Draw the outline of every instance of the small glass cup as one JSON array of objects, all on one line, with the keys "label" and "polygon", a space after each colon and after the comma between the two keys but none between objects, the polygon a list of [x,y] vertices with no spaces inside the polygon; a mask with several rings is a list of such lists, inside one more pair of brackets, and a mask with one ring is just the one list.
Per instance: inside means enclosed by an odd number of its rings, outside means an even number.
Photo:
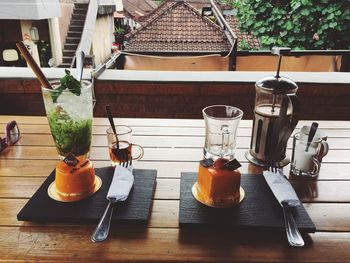
[{"label": "small glass cup", "polygon": [[[108,148],[111,162],[112,165],[118,165],[125,162],[129,162],[131,164],[132,160],[139,160],[143,157],[144,153],[143,147],[137,144],[132,144],[132,130],[129,126],[121,125],[116,125],[115,127],[118,139],[116,137],[111,127],[107,129],[106,133],[107,133]],[[136,148],[140,151],[136,157],[133,156],[133,149]],[[118,141],[118,145],[117,142]]]},{"label": "small glass cup", "polygon": [[[323,130],[319,129],[318,128],[314,136],[314,140],[318,140],[322,139],[323,141],[327,141],[327,136],[326,134]],[[301,136],[303,139],[303,140],[307,140],[311,126],[307,125],[303,125],[300,130]],[[319,162],[322,162],[322,158],[328,153],[324,154],[321,152],[317,158]],[[328,147],[320,150],[327,149],[328,152]]]},{"label": "small glass cup", "polygon": [[236,135],[238,126],[241,119],[243,115],[243,111],[238,108],[232,106],[222,105],[215,105],[204,108],[202,111],[205,122],[206,134],[205,138],[204,153],[204,158],[213,158],[215,159],[220,157],[229,159],[233,159],[235,155],[236,147]]},{"label": "small glass cup", "polygon": [[319,173],[321,166],[321,161],[324,156],[328,153],[329,147],[327,142],[316,133],[316,134],[309,147],[307,152],[306,150],[307,146],[308,132],[310,130],[307,130],[307,134],[305,133],[306,129],[301,129],[301,132],[297,133],[293,136],[293,144],[291,166],[291,174],[296,176],[313,177],[317,177]]}]

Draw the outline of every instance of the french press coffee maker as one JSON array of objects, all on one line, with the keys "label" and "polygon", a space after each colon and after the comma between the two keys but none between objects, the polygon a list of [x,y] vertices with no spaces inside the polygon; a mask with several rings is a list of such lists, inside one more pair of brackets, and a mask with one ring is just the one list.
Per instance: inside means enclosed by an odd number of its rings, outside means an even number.
[{"label": "french press coffee maker", "polygon": [[260,166],[266,166],[270,160],[273,160],[276,166],[281,167],[289,164],[290,160],[286,156],[286,146],[288,139],[292,133],[299,119],[299,102],[296,93],[298,87],[296,83],[289,79],[279,76],[282,56],[290,53],[290,48],[273,48],[271,53],[279,56],[276,76],[263,78],[255,83],[256,92],[253,125],[250,148],[245,155],[248,160],[253,163]]}]

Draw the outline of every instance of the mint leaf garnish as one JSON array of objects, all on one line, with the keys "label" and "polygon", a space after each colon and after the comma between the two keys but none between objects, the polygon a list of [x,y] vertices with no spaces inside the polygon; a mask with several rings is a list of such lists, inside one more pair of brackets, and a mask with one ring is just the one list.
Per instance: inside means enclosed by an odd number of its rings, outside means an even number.
[{"label": "mint leaf garnish", "polygon": [[70,153],[76,156],[80,156],[86,154],[90,150],[92,130],[92,119],[80,120],[75,120],[71,119],[63,109],[57,107],[47,113],[48,120],[51,132],[58,151],[61,156],[66,156]]},{"label": "mint leaf garnish", "polygon": [[62,78],[60,80],[60,86],[53,91],[55,92],[52,92],[52,98],[54,103],[57,102],[58,97],[59,97],[64,90],[67,89],[74,94],[78,96],[80,96],[81,92],[81,86],[80,82],[71,75],[69,70],[65,69],[65,71],[66,75]]}]

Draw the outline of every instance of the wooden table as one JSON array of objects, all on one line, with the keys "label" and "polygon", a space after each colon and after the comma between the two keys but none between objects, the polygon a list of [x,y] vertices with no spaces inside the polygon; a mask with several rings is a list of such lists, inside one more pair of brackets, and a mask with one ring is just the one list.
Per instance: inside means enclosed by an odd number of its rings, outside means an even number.
[{"label": "wooden table", "polygon": [[[350,121],[320,121],[320,128],[324,129],[329,137],[330,152],[324,159],[318,180],[293,182],[295,187],[313,221],[318,229],[316,233],[304,236],[308,245],[303,248],[292,248],[288,246],[284,232],[222,231],[211,229],[179,229],[178,224],[180,175],[181,171],[197,171],[198,160],[201,158],[204,139],[204,124],[202,120],[154,119],[116,119],[116,123],[130,125],[134,131],[134,142],[144,146],[145,154],[142,160],[135,163],[135,168],[158,169],[157,184],[150,221],[147,227],[124,224],[112,226],[110,235],[107,241],[98,244],[90,242],[90,236],[96,225],[64,224],[42,224],[17,221],[16,216],[19,211],[54,168],[58,160],[47,122],[46,117],[0,116],[0,125],[4,126],[8,121],[15,119],[19,124],[23,138],[14,146],[0,154],[0,261],[49,261],[79,262],[118,261],[184,261],[215,262],[232,261],[243,262],[350,262]],[[105,131],[108,126],[107,119],[97,117],[94,121],[94,133],[91,157],[96,167],[101,167],[109,165]],[[260,173],[261,169],[248,163],[244,157],[244,153],[249,146],[252,121],[243,120],[238,131],[238,160],[243,163],[241,173]],[[298,125],[310,124],[310,121],[303,121]],[[289,165],[284,171],[289,171]]]}]

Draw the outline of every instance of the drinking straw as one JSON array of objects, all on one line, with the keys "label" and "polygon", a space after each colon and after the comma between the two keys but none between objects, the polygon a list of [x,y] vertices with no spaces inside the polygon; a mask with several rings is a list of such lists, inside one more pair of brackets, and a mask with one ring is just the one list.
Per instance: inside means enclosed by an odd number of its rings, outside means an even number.
[{"label": "drinking straw", "polygon": [[38,65],[33,58],[23,43],[24,42],[19,42],[15,44],[23,56],[30,67],[33,71],[37,78],[40,82],[43,87],[50,89],[52,89],[52,88],[49,82]]}]

